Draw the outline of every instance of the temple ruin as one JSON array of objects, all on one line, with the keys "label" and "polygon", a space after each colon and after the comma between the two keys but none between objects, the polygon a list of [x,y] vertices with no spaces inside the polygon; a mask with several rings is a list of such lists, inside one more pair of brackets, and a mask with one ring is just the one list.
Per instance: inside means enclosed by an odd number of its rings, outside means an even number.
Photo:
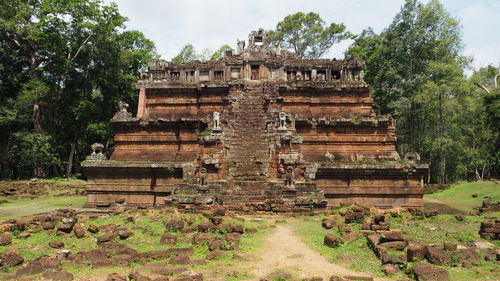
[{"label": "temple ruin", "polygon": [[237,210],[289,211],[328,207],[354,203],[382,208],[401,207],[422,207],[423,183],[429,165],[421,163],[418,154],[411,153],[401,159],[396,149],[395,123],[390,117],[376,115],[373,110],[370,88],[363,80],[364,61],[354,56],[343,59],[302,59],[269,44],[264,30],[249,33],[248,45],[238,40],[236,50],[226,52],[223,58],[215,61],[176,64],[157,59],[150,62],[148,72],[142,73],[137,85],[139,96],[137,116],[133,117],[127,110],[128,104],[120,103],[120,110],[111,121],[115,134],[115,148],[109,161],[103,155],[99,145],[82,165],[88,178],[87,193],[87,206],[105,206],[117,202],[135,205],[155,206],[174,205],[185,208],[220,205]]}]

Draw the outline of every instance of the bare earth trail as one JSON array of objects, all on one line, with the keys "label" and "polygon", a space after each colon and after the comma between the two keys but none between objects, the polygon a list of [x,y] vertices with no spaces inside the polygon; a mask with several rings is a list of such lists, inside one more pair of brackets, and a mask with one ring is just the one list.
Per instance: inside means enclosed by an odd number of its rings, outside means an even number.
[{"label": "bare earth trail", "polygon": [[[301,278],[312,277],[321,277],[325,280],[329,280],[330,276],[334,275],[343,276],[347,275],[362,276],[370,276],[370,274],[353,271],[327,261],[323,256],[309,248],[295,233],[290,225],[277,225],[276,229],[269,233],[258,252],[260,255],[257,259],[251,266],[250,272],[258,278],[253,280],[258,280],[267,276],[276,270],[280,270],[291,273]],[[392,280],[384,278],[373,278],[376,280]]]}]

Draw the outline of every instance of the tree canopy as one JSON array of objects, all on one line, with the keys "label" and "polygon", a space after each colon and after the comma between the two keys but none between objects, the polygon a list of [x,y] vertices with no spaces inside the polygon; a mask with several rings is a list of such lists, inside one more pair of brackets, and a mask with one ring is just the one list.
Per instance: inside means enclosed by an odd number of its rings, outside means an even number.
[{"label": "tree canopy", "polygon": [[188,43],[181,48],[179,54],[172,58],[172,63],[185,63],[190,62],[196,60],[204,61],[221,59],[223,56],[225,51],[232,50],[232,49],[229,45],[225,44],[220,47],[214,51],[210,49],[206,48],[202,49],[199,53],[192,44]]},{"label": "tree canopy", "polygon": [[[88,144],[97,141],[110,144],[112,138],[108,121],[116,110],[118,101],[123,100],[132,104],[136,101],[134,85],[139,71],[156,55],[154,43],[146,38],[141,32],[124,30],[125,17],[120,15],[115,4],[106,5],[100,0],[14,0],[0,2],[0,89],[2,93],[0,100],[0,129],[5,137],[0,140],[0,145],[7,154],[1,156],[0,169],[3,175],[17,177],[33,173],[38,176],[49,174],[68,174],[72,161],[81,161],[84,154],[88,152]],[[33,158],[31,153],[37,146],[39,152],[44,151],[38,159]],[[8,160],[21,158],[29,164]],[[33,167],[35,171],[26,171],[27,167]]]},{"label": "tree canopy", "polygon": [[472,83],[475,78],[467,79],[463,73],[470,60],[462,55],[463,46],[459,21],[451,16],[437,0],[431,0],[426,4],[413,0],[406,0],[400,11],[389,26],[378,35],[368,28],[357,36],[346,54],[361,56],[367,63],[365,79],[373,88],[373,96],[376,109],[379,113],[391,115],[397,119],[398,150],[402,153],[413,151],[419,152],[425,161],[431,163],[431,175],[432,179],[443,183],[447,181],[466,178],[470,175],[482,179],[495,165],[491,158],[493,139],[499,137],[486,122],[485,101],[484,95],[478,93],[479,88]]},{"label": "tree canopy", "polygon": [[344,39],[350,38],[351,34],[347,32],[345,25],[333,23],[327,25],[320,15],[312,12],[306,14],[302,12],[298,12],[294,14],[286,16],[282,21],[278,23],[275,30],[269,31],[269,35],[274,43],[286,49],[294,51],[298,56],[306,58],[318,58],[328,51],[332,45],[339,42]]}]

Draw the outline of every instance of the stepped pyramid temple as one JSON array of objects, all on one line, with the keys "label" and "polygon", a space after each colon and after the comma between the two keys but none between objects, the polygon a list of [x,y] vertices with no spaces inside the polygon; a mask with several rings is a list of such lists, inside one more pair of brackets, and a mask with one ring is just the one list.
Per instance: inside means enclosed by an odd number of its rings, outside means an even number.
[{"label": "stepped pyramid temple", "polygon": [[151,61],[148,73],[142,73],[137,85],[139,96],[137,117],[127,113],[127,103],[120,103],[120,110],[111,121],[115,134],[115,148],[109,160],[102,154],[102,144],[93,144],[93,152],[82,165],[88,178],[87,193],[87,207],[108,206],[115,203],[143,206],[157,206],[174,205],[180,208],[210,208],[215,205],[241,211],[301,211],[353,203],[381,208],[422,206],[423,184],[429,165],[420,163],[418,153],[409,153],[401,159],[396,150],[395,123],[390,117],[376,115],[373,110],[369,87],[363,80],[364,62],[355,56],[343,60],[315,59],[301,59],[293,54],[271,47],[263,29],[249,33],[248,42],[238,40],[236,50],[226,52],[224,58],[214,61],[174,64],[160,59]]}]

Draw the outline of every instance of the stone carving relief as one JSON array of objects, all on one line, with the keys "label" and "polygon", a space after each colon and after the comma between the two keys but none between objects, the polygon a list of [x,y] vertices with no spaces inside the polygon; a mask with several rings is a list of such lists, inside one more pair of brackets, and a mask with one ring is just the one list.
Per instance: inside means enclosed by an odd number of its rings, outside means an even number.
[{"label": "stone carving relief", "polygon": [[129,106],[129,104],[125,102],[121,101],[119,101],[119,106],[120,112],[127,112],[127,110]]},{"label": "stone carving relief", "polygon": [[220,113],[218,112],[214,112],[213,115],[213,124],[214,122],[213,126],[212,131],[221,131],[220,122]]},{"label": "stone carving relief", "polygon": [[334,162],[335,158],[335,156],[328,151],[325,153],[325,156],[327,160],[327,161],[332,162]]},{"label": "stone carving relief", "polygon": [[243,54],[245,46],[245,41],[243,40],[239,41],[241,40],[237,39],[237,54]]},{"label": "stone carving relief", "polygon": [[103,153],[104,149],[104,145],[100,143],[95,143],[91,145],[92,152],[91,155],[87,156],[86,159],[86,160],[95,161],[99,161],[106,160],[106,156]]},{"label": "stone carving relief", "polygon": [[287,130],[286,126],[286,122],[287,114],[284,112],[279,112],[279,125],[278,130]]},{"label": "stone carving relief", "polygon": [[199,171],[199,184],[202,186],[204,186],[208,183],[206,182],[207,176],[207,169],[203,167],[201,167]]},{"label": "stone carving relief", "polygon": [[133,117],[132,116],[132,114],[127,111],[129,106],[129,104],[125,102],[121,101],[120,100],[118,104],[119,110],[113,117],[113,119],[118,120],[122,120]]},{"label": "stone carving relief", "polygon": [[316,174],[319,166],[317,163],[307,163],[305,167],[304,177],[309,181],[309,180],[313,180],[316,178]]},{"label": "stone carving relief", "polygon": [[413,162],[419,162],[420,160],[420,155],[416,152],[407,152],[404,156],[404,161]]}]

